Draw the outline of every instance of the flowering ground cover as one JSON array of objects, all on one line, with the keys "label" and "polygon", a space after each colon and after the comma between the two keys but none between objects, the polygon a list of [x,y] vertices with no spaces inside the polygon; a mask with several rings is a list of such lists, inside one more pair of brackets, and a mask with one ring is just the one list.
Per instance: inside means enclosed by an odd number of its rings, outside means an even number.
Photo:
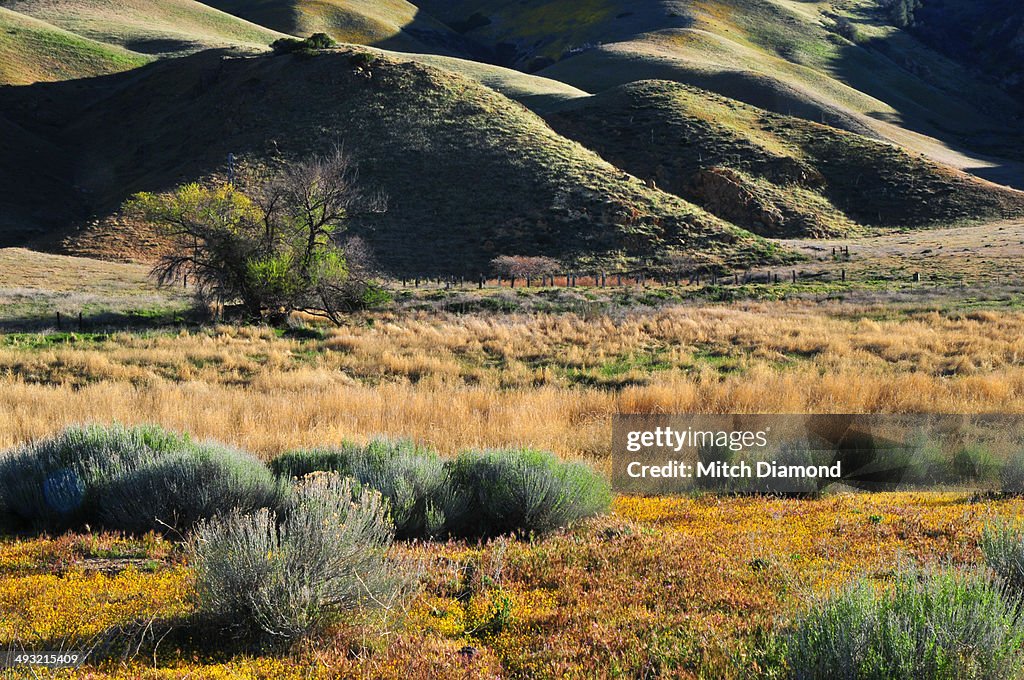
[{"label": "flowering ground cover", "polygon": [[[1020,515],[1024,501],[945,494],[881,494],[838,494],[817,499],[618,497],[611,514],[540,539],[398,544],[394,550],[422,567],[422,589],[406,606],[334,626],[324,635],[279,652],[189,645],[174,627],[187,628],[194,605],[189,567],[175,542],[158,538],[126,539],[107,534],[4,540],[0,550],[0,644],[92,645],[104,640],[107,655],[76,671],[54,671],[54,677],[130,678],[537,677],[750,677],[779,672],[771,634],[818,598],[863,575],[883,587],[893,576],[916,565],[970,566],[981,562],[977,538],[987,521]],[[160,644],[147,639],[136,654],[124,655],[125,641],[145,628],[167,632]]]}]

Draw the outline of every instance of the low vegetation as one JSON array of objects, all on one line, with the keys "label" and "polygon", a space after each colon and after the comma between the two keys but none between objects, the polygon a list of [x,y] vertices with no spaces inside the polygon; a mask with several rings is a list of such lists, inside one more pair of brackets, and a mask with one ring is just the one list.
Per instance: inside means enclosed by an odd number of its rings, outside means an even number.
[{"label": "low vegetation", "polygon": [[397,536],[402,539],[439,537],[447,535],[460,521],[466,510],[465,493],[454,488],[447,466],[437,453],[407,440],[393,440],[378,438],[363,446],[347,444],[337,448],[326,448],[288,452],[272,460],[270,466],[277,474],[287,478],[300,478],[316,471],[328,471],[340,474],[381,493],[387,501],[390,519],[394,523]]},{"label": "low vegetation", "polygon": [[8,528],[59,531],[86,526],[137,533],[173,531],[180,534],[200,521],[234,509],[245,511],[277,506],[281,499],[280,485],[262,463],[248,455],[214,444],[204,444],[153,426],[127,427],[117,425],[109,427],[91,426],[69,428],[56,435],[6,452],[0,460],[0,497]]},{"label": "low vegetation", "polygon": [[510,451],[491,450],[463,453],[452,462],[451,471],[454,487],[468,498],[464,515],[453,533],[469,536],[495,536],[508,533],[541,534],[604,511],[610,503],[611,495],[607,481],[584,464],[559,461],[553,454],[532,450]]},{"label": "low vegetation", "polygon": [[887,679],[956,680],[962,678],[1017,678],[1024,668],[1024,657],[1021,652],[1024,635],[1013,606],[1007,603],[983,572],[938,571],[919,573],[912,571],[897,574],[891,587],[878,593],[870,582],[861,581],[818,604],[794,624],[783,643],[787,671],[793,678],[870,678]]},{"label": "low vegetation", "polygon": [[290,452],[271,461],[271,468],[285,476],[297,476],[320,470],[340,473],[382,493],[388,502],[391,517],[401,538],[430,538],[452,536],[468,538],[492,537],[507,534],[542,534],[605,511],[611,498],[607,481],[585,464],[564,462],[549,453],[526,450],[499,450],[465,453],[445,462],[432,450],[420,448],[411,442],[376,439],[364,447],[349,444],[340,448]]},{"label": "low vegetation", "polygon": [[253,514],[233,513],[200,525],[188,543],[189,562],[195,572],[199,610],[242,635],[259,634],[279,643],[288,643],[311,634],[336,615],[362,607],[393,606],[415,577],[414,573],[401,572],[386,555],[394,533],[381,494],[368,488],[358,489],[352,481],[326,474],[307,478],[298,484],[286,507],[279,513],[265,508]]}]

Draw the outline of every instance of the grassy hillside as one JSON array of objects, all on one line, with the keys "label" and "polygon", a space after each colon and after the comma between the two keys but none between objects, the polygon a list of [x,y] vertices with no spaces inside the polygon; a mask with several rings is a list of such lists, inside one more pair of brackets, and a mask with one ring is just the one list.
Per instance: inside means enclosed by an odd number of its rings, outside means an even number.
[{"label": "grassy hillside", "polygon": [[466,42],[454,31],[420,11],[413,3],[402,0],[210,0],[207,4],[257,23],[285,33],[305,37],[317,32],[327,33],[340,42],[377,46],[401,51],[418,52],[430,51],[445,54],[466,55]]},{"label": "grassy hillside", "polygon": [[[715,91],[756,106],[896,142],[909,149],[1000,182],[1024,186],[1024,147],[1016,130],[1021,108],[998,89],[979,80],[971,71],[880,20],[878,0],[849,0],[839,3],[810,0],[696,0],[687,4],[662,0],[629,3],[612,0],[529,0],[513,3],[490,0],[421,0],[420,7],[493,51],[493,60],[595,92],[642,79],[669,79]],[[1019,159],[1007,163],[989,155]]]},{"label": "grassy hillside", "polygon": [[[221,168],[229,152],[251,163],[273,164],[308,156],[343,141],[359,160],[363,181],[391,196],[389,213],[361,229],[384,264],[394,271],[467,274],[484,268],[488,260],[499,254],[540,254],[618,266],[682,249],[703,260],[741,262],[765,257],[768,245],[674,196],[654,190],[575,143],[558,136],[541,119],[517,103],[465,77],[416,64],[377,58],[369,67],[356,65],[349,52],[336,51],[313,57],[292,56],[224,59],[212,54],[160,62],[125,80],[126,86],[81,112],[68,103],[61,143],[77,160],[75,180],[100,215],[111,212],[131,191],[167,189],[182,181],[208,177]],[[103,252],[110,242],[101,229],[74,239],[79,248]]]},{"label": "grassy hillside", "polygon": [[147,54],[170,55],[190,53],[203,49],[235,46],[253,49],[264,49],[281,34],[191,0],[0,0],[0,5],[47,22],[85,38]]},{"label": "grassy hillside", "polygon": [[577,98],[589,96],[587,92],[558,81],[491,64],[449,56],[428,54],[413,54],[381,50],[382,54],[399,61],[413,61],[457,73],[476,81],[512,99],[524,104],[533,111],[542,112],[557,106],[563,102]]},{"label": "grassy hillside", "polygon": [[43,235],[48,231],[70,223],[83,216],[78,195],[73,191],[69,165],[57,146],[13,123],[0,114],[0,180],[0,242],[4,245],[25,243]]},{"label": "grassy hillside", "polygon": [[72,79],[131,69],[147,62],[147,57],[118,47],[105,44],[79,36],[40,20],[0,7],[0,85]]},{"label": "grassy hillside", "polygon": [[556,130],[595,150],[612,163],[748,229],[770,236],[849,234],[857,225],[919,227],[975,219],[989,219],[1024,215],[1024,192],[1007,190],[908,153],[892,145],[792,117],[770,113],[706,91],[666,81],[640,81],[588,98],[572,100],[547,118]]}]

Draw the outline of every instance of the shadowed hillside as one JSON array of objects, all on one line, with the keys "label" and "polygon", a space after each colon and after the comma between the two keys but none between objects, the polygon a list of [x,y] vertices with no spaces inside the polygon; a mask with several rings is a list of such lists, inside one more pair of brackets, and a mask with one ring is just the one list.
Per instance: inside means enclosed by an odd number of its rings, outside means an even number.
[{"label": "shadowed hillside", "polygon": [[447,26],[420,11],[418,7],[405,0],[211,0],[207,4],[251,21],[288,34],[305,37],[318,32],[326,33],[340,42],[368,45],[409,52],[431,52],[460,56],[475,56],[473,45]]},{"label": "shadowed hillside", "polygon": [[666,81],[645,81],[623,86],[589,98],[572,100],[547,118],[557,131],[599,152],[604,158],[639,177],[653,179],[659,188],[676,194],[752,231],[771,236],[820,236],[850,233],[857,225],[919,227],[976,219],[992,219],[1024,215],[1024,192],[1011,191],[906,152],[895,146],[795,118],[771,113],[702,90]]},{"label": "shadowed hillside", "polygon": [[[229,152],[248,162],[273,165],[326,150],[336,142],[343,142],[359,161],[363,182],[390,195],[390,211],[361,230],[386,266],[397,272],[469,273],[480,270],[498,254],[543,254],[568,259],[626,265],[680,248],[707,262],[764,259],[766,244],[674,196],[651,189],[580,146],[559,136],[526,108],[466,78],[417,64],[353,57],[352,52],[336,51],[313,57],[292,56],[226,59],[209,54],[158,63],[125,80],[112,94],[79,112],[71,102],[60,103],[60,86],[47,86],[58,110],[67,112],[59,143],[77,158],[74,181],[100,216],[114,210],[131,191],[168,189],[180,182],[209,177],[222,167]],[[71,240],[80,251],[106,253],[104,229],[124,230],[125,226],[108,223]]]}]

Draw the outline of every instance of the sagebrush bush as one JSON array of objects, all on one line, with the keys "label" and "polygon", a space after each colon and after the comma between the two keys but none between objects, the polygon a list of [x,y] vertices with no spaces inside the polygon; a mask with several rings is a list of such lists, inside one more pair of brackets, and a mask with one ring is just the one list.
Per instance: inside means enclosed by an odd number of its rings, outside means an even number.
[{"label": "sagebrush bush", "polygon": [[153,454],[168,453],[188,445],[189,441],[186,437],[148,426],[135,427],[91,425],[67,428],[54,436],[21,446],[0,456],[0,497],[7,520],[17,528],[30,527],[39,529],[60,530],[95,520],[99,495],[126,460],[137,459]]},{"label": "sagebrush bush", "polygon": [[262,508],[277,508],[286,497],[287,489],[265,465],[247,453],[211,444],[204,444],[128,462],[105,486],[98,499],[97,517],[100,526],[135,533],[171,528],[179,532],[188,531],[200,521],[231,510],[250,512]]},{"label": "sagebrush bush", "polygon": [[495,536],[510,533],[543,533],[566,525],[578,519],[595,515],[607,509],[611,499],[610,487],[603,477],[583,463],[561,461],[551,453],[524,449],[465,452],[449,463],[454,486],[468,493],[468,506],[459,527],[452,526],[453,533],[469,536]]},{"label": "sagebrush bush", "polygon": [[1003,464],[1000,470],[1000,488],[1003,493],[1013,495],[1024,495],[1024,453],[1019,452],[1010,455]]},{"label": "sagebrush bush", "polygon": [[350,462],[354,456],[359,455],[360,445],[349,442],[343,442],[340,446],[297,450],[286,452],[276,457],[270,461],[269,466],[273,473],[280,477],[294,479],[299,479],[313,472],[332,471],[337,472],[343,476],[350,476],[349,471],[351,467]]},{"label": "sagebrush bush", "polygon": [[891,589],[878,593],[868,581],[862,581],[821,602],[794,623],[782,639],[782,651],[789,675],[799,679],[835,678],[893,680],[957,680],[961,678],[992,679],[1019,677],[1022,670],[1021,647],[1024,637],[1011,606],[1004,601],[985,573],[946,570],[927,572],[908,571],[898,575]]},{"label": "sagebrush bush", "polygon": [[251,514],[233,513],[202,523],[187,543],[194,574],[199,608],[241,634],[261,634],[287,643],[307,635],[338,614],[362,607],[386,606],[404,594],[416,576],[386,556],[392,540],[392,529],[382,495],[334,473],[313,474],[299,482],[289,503],[280,513],[264,509]]},{"label": "sagebrush bush", "polygon": [[136,532],[188,529],[195,521],[235,508],[246,510],[276,505],[280,499],[278,482],[265,466],[253,457],[217,445],[196,443],[186,437],[152,426],[129,427],[94,425],[68,428],[54,436],[19,447],[0,458],[0,497],[9,528],[60,531],[85,525],[113,530]]},{"label": "sagebrush bush", "polygon": [[351,478],[381,493],[387,501],[391,518],[395,525],[397,536],[402,539],[439,537],[449,533],[452,525],[460,523],[467,504],[467,494],[453,487],[446,464],[435,451],[416,445],[413,441],[376,438],[364,447],[346,443],[335,449],[318,449],[285,453],[270,464],[277,474],[287,477],[301,477],[314,471],[332,471]]},{"label": "sagebrush bush", "polygon": [[984,482],[994,478],[997,469],[997,465],[993,456],[986,448],[975,446],[970,446],[961,449],[954,454],[951,463],[951,468],[955,483],[974,482]]},{"label": "sagebrush bush", "polygon": [[1019,522],[995,521],[983,527],[980,540],[980,548],[987,564],[996,574],[1007,600],[1019,607],[1024,599],[1024,527]]}]

